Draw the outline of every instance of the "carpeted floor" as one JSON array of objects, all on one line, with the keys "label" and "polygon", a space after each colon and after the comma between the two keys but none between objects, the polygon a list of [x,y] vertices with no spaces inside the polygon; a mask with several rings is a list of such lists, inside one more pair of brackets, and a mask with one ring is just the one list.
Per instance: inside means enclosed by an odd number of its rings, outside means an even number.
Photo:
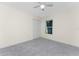
[{"label": "carpeted floor", "polygon": [[55,42],[55,41],[42,38],[37,38],[39,39],[36,39],[26,42],[11,46],[6,48],[0,49],[0,56],[79,56],[79,48],[69,45],[57,42]]}]

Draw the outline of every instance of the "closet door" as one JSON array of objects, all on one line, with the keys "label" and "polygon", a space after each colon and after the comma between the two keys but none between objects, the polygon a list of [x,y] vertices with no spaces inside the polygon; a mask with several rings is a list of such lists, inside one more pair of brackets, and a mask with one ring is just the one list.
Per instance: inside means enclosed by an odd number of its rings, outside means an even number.
[{"label": "closet door", "polygon": [[40,21],[38,20],[33,20],[33,39],[39,38],[40,36],[40,30],[41,32],[40,26],[41,28],[40,23]]}]

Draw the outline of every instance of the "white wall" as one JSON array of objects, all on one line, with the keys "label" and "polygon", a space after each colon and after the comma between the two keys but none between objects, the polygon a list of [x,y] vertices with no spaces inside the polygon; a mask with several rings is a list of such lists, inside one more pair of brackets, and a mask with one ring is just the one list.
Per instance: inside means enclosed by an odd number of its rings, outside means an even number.
[{"label": "white wall", "polygon": [[[65,43],[69,44],[74,45],[73,40],[75,40],[74,33],[74,29],[73,31],[74,27],[74,22],[73,13],[68,10],[67,12],[67,9],[65,10],[62,11],[62,10],[58,13],[53,13],[51,14],[51,18],[53,18],[53,22],[54,20],[53,25],[53,32],[54,32],[53,36],[53,40],[54,40]],[[52,17],[53,15],[55,17]]]},{"label": "white wall", "polygon": [[33,39],[33,35],[32,30],[33,26],[32,28],[32,18],[34,18],[30,15],[28,14],[30,13],[25,13],[10,6],[4,5],[0,5],[0,48],[6,47],[11,45],[26,41],[31,40]]},{"label": "white wall", "polygon": [[74,38],[76,39],[72,40],[72,44],[79,47],[79,3],[75,8],[74,6],[73,13],[74,25],[74,29],[73,30],[74,34]]},{"label": "white wall", "polygon": [[[79,6],[78,5],[75,7],[73,6],[69,8],[69,7],[64,8],[66,7],[58,7],[58,9],[56,8],[55,10],[53,6],[53,8],[50,15],[45,18],[44,19],[44,20],[41,25],[41,29],[42,37],[54,40],[60,42],[61,42],[72,45],[79,47]],[[44,24],[46,19],[49,19],[47,20],[52,19],[53,19],[53,33],[54,34],[50,35],[45,34],[45,30],[44,32],[45,28],[45,24]]]},{"label": "white wall", "polygon": [[[67,7],[65,8],[65,7],[60,7],[58,9],[57,8],[53,10],[52,10],[51,15],[48,16],[47,18],[53,19],[53,35],[52,36],[53,36],[52,40],[58,41],[61,42],[79,47],[79,3],[77,3],[77,6],[76,3],[71,6],[71,7]],[[48,38],[48,36],[43,35],[43,37]],[[51,36],[49,38],[50,39]],[[44,34],[44,32],[43,33]],[[43,25],[42,25],[43,26]],[[44,28],[44,27],[43,27]]]},{"label": "white wall", "polygon": [[[59,11],[61,12],[55,13],[57,12],[52,13],[50,17],[51,17],[53,18],[54,22],[53,27],[54,25],[54,31],[52,32],[54,32],[53,36],[53,40],[54,40],[65,43],[79,47],[79,4],[75,6],[70,7],[72,8],[67,8],[63,10]],[[53,17],[51,16],[55,16]]]}]

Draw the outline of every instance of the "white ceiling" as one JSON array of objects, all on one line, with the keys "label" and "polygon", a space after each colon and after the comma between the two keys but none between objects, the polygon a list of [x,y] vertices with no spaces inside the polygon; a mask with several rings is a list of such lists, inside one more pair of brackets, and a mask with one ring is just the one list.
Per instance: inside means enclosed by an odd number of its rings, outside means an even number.
[{"label": "white ceiling", "polygon": [[0,3],[0,5],[4,4],[2,5],[7,5],[22,11],[27,13],[27,11],[34,16],[47,16],[52,13],[56,11],[58,12],[58,11],[67,9],[72,7],[79,6],[79,3],[77,2],[72,2],[74,3],[70,2],[43,2],[41,3],[48,4],[53,4],[53,7],[49,8],[51,7],[46,8],[46,10],[45,11],[41,11],[41,9],[39,8],[32,8],[37,5],[39,4],[36,2],[7,2],[3,3]]}]

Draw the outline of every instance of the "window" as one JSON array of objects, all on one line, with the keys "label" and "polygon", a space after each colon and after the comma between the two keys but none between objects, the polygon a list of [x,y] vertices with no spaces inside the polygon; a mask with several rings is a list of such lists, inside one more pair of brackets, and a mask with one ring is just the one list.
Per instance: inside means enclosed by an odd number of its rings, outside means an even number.
[{"label": "window", "polygon": [[47,20],[46,23],[47,34],[52,34],[52,20]]}]

